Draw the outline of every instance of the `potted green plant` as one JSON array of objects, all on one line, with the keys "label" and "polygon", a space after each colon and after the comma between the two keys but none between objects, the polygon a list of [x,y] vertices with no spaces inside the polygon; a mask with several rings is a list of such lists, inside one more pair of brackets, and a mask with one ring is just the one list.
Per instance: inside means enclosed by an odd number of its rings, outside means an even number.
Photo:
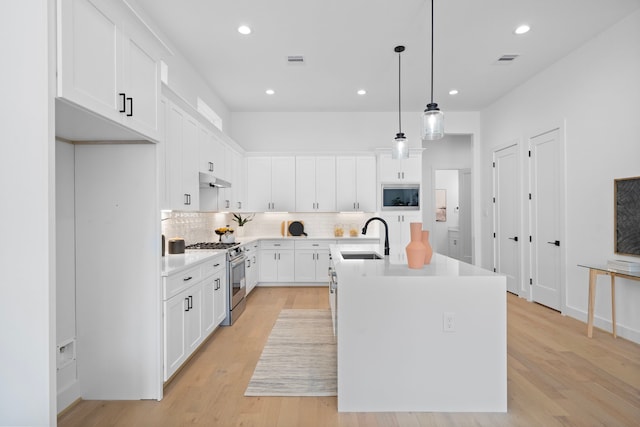
[{"label": "potted green plant", "polygon": [[246,224],[254,219],[255,214],[245,215],[243,218],[242,214],[237,213],[233,213],[233,221],[237,223],[238,225],[238,234],[239,236],[244,235],[243,230],[244,232],[243,228]]}]

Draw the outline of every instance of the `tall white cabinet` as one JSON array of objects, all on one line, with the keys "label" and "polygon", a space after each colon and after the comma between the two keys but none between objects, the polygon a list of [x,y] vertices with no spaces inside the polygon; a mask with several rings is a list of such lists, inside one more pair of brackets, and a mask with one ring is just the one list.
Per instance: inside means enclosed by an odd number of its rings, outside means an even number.
[{"label": "tall white cabinet", "polygon": [[77,369],[80,386],[80,395],[83,399],[120,400],[158,399],[162,397],[160,346],[161,329],[159,269],[159,233],[160,225],[156,192],[157,187],[155,153],[155,144],[88,144],[75,146],[75,186]]}]

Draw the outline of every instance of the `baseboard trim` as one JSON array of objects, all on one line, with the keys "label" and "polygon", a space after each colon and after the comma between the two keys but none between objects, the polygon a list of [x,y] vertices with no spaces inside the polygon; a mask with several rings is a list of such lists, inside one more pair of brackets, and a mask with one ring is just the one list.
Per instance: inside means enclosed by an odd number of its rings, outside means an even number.
[{"label": "baseboard trim", "polygon": [[[633,342],[640,344],[640,331],[628,327],[619,323],[617,325],[617,336],[621,337]],[[570,306],[566,306],[563,314],[564,314],[581,321],[585,323],[585,336],[587,331],[587,325],[588,316],[586,311]],[[594,326],[607,332],[612,332],[612,324],[611,319],[604,318],[596,315],[594,317]]]}]

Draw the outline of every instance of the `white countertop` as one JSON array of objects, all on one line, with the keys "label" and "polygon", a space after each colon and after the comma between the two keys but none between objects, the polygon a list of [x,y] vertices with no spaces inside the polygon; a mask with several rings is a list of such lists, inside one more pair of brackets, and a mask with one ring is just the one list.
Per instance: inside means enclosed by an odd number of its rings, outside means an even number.
[{"label": "white countertop", "polygon": [[360,235],[356,237],[352,237],[346,236],[342,237],[326,236],[292,236],[270,235],[264,235],[262,236],[241,237],[236,240],[241,243],[239,244],[244,244],[250,241],[261,240],[280,240],[278,239],[287,240],[332,240],[344,242],[349,241],[360,241],[364,242],[378,240],[381,238],[378,236]]},{"label": "white countertop", "polygon": [[[184,254],[166,254],[162,259],[162,276],[167,276],[170,274],[177,273],[193,265],[219,255],[226,253],[226,250],[206,250],[198,249],[191,250],[187,249]],[[246,245],[259,240],[312,240],[347,241],[353,242],[356,241],[374,241],[380,238],[376,236],[340,237],[325,236],[321,237],[289,236],[285,237],[277,235],[275,236],[250,236],[238,238],[235,242],[241,245]],[[349,248],[355,246],[350,244]]]},{"label": "white countertop", "polygon": [[[458,277],[497,276],[498,274],[480,267],[463,262],[434,252],[431,262],[420,269],[409,269],[406,263],[392,263],[388,257],[384,257],[380,245],[369,244],[345,245],[330,245],[331,254],[334,264],[341,276],[349,275],[358,276],[412,277]],[[340,254],[342,252],[374,252],[384,258],[379,260],[343,260]]]},{"label": "white countertop", "polygon": [[162,276],[167,276],[171,274],[177,273],[194,265],[195,264],[202,262],[214,257],[226,254],[226,250],[186,250],[184,254],[166,254],[162,259]]}]

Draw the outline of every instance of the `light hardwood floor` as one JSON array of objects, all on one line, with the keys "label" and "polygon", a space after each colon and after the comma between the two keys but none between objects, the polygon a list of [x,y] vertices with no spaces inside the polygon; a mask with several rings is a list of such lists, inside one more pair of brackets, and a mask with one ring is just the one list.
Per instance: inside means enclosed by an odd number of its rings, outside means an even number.
[{"label": "light hardwood floor", "polygon": [[615,339],[607,332],[596,329],[592,339],[586,338],[586,324],[508,294],[508,410],[506,414],[480,413],[337,413],[336,397],[243,397],[244,392],[274,323],[282,308],[328,308],[327,288],[256,288],[248,298],[247,310],[233,326],[219,328],[187,365],[165,389],[163,401],[82,401],[59,418],[60,427],[119,426],[345,426],[465,426],[640,426],[640,346],[621,338]]}]

